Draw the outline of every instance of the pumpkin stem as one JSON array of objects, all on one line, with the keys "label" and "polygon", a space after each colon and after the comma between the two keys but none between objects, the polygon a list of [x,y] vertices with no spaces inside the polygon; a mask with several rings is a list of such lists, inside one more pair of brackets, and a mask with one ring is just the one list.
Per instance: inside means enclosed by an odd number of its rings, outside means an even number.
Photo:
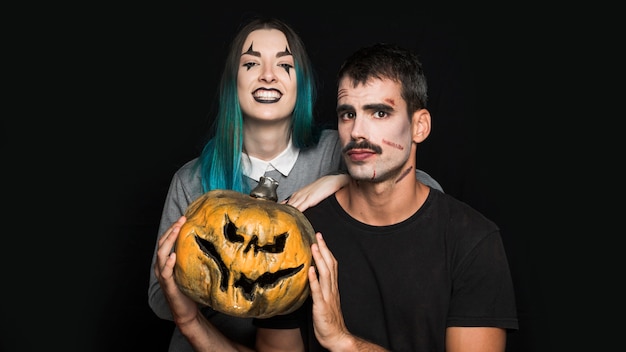
[{"label": "pumpkin stem", "polygon": [[257,198],[268,200],[273,200],[271,201],[278,202],[278,198],[276,190],[278,186],[278,182],[270,177],[261,176],[258,185],[250,192],[250,196]]}]

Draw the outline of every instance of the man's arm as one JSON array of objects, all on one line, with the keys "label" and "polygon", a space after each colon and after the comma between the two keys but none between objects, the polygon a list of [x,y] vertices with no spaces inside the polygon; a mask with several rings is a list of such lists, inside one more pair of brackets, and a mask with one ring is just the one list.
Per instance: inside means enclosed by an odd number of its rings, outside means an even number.
[{"label": "man's arm", "polygon": [[338,262],[327,246],[321,234],[316,232],[317,243],[312,245],[312,255],[315,261],[315,266],[310,268],[308,274],[313,302],[313,320],[315,335],[322,346],[333,351],[388,351],[382,347],[351,334],[346,327],[341,309],[338,285]]},{"label": "man's arm", "polygon": [[446,331],[446,352],[504,352],[506,345],[506,332],[503,328],[483,327],[449,327]]}]

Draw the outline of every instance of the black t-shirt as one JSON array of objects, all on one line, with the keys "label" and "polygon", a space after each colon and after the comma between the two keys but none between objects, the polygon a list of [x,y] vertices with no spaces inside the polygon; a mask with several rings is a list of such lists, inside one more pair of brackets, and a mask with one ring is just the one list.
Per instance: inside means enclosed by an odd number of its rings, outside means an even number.
[{"label": "black t-shirt", "polygon": [[[338,262],[338,280],[342,311],[347,328],[353,334],[394,351],[445,351],[445,331],[448,326],[518,328],[512,279],[498,227],[471,207],[442,192],[432,189],[423,206],[407,220],[388,226],[371,226],[353,219],[341,207],[334,196],[329,197],[316,206],[308,209],[304,212],[316,231],[320,231]],[[267,328],[287,328],[300,327],[304,338],[311,351],[324,351],[317,343],[312,328],[310,299],[297,311],[288,315],[255,320],[255,325]]]}]

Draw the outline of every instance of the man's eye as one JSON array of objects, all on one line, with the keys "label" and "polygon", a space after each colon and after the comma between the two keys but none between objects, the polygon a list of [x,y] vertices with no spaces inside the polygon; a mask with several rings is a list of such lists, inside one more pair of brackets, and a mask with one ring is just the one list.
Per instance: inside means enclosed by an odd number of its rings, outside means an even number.
[{"label": "man's eye", "polygon": [[383,111],[378,111],[373,115],[377,118],[383,118],[387,116],[387,113]]},{"label": "man's eye", "polygon": [[353,119],[355,116],[355,114],[350,112],[347,112],[339,114],[339,117],[344,120]]}]

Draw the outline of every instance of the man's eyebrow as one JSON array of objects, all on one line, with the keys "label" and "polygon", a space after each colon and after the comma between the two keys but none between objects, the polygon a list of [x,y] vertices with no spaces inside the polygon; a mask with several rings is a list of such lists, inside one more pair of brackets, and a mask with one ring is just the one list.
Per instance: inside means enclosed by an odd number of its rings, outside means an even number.
[{"label": "man's eyebrow", "polygon": [[354,107],[352,105],[346,104],[340,104],[342,105],[337,105],[336,110],[337,113],[340,113],[348,111],[354,111]]},{"label": "man's eyebrow", "polygon": [[394,110],[393,106],[392,106],[388,104],[384,104],[380,103],[381,104],[367,104],[363,106],[364,111],[365,110],[376,111],[392,111]]}]

